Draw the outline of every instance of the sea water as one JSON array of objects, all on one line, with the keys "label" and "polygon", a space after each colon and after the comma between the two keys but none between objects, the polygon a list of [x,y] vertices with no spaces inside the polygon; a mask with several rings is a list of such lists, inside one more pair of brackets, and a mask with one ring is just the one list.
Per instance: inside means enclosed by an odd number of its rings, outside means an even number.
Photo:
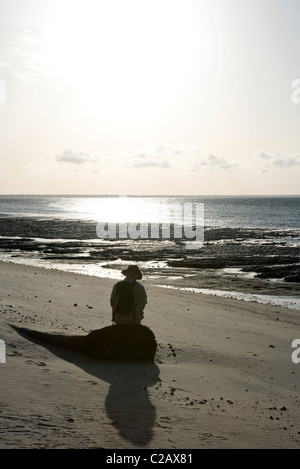
[{"label": "sea water", "polygon": [[[0,259],[8,261],[113,278],[118,278],[120,267],[131,262],[133,253],[140,253],[142,258],[133,260],[146,270],[150,277],[153,270],[159,281],[159,268],[169,271],[168,260],[174,258],[180,259],[187,256],[183,243],[174,238],[166,239],[100,239],[97,232],[97,223],[156,223],[159,210],[161,223],[169,221],[167,216],[169,207],[204,204],[204,241],[210,255],[222,257],[222,253],[231,249],[233,258],[242,249],[255,248],[258,255],[275,255],[287,252],[297,260],[300,246],[300,197],[284,196],[280,197],[196,196],[141,197],[121,196],[50,196],[0,196]],[[291,297],[289,306],[299,308],[298,300]],[[215,290],[214,294],[222,295],[233,292],[219,292]],[[257,297],[254,301],[263,302],[266,298]],[[193,254],[195,257],[203,255],[201,250]],[[286,297],[281,301],[286,307],[288,301]],[[194,220],[184,220],[192,224]],[[190,274],[187,269],[186,279]]]}]

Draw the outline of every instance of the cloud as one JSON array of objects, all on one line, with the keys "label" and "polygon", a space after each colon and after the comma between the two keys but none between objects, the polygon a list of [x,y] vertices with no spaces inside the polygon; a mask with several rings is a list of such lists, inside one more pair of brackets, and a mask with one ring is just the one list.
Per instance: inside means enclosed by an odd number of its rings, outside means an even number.
[{"label": "cloud", "polygon": [[140,161],[142,162],[137,162],[131,165],[131,166],[136,167],[153,167],[166,168],[170,168],[170,166],[168,162],[166,161]]},{"label": "cloud", "polygon": [[139,148],[131,151],[128,154],[130,162],[128,166],[137,168],[142,167],[147,168],[145,167],[167,168],[171,168],[173,164],[183,152],[183,149],[171,146],[165,145],[159,145],[153,146]]},{"label": "cloud", "polygon": [[266,172],[274,168],[294,168],[300,166],[300,155],[296,154],[290,154],[285,152],[281,152],[269,153],[265,151],[261,150],[257,150],[251,155],[254,160],[261,166],[262,165],[261,172]]},{"label": "cloud", "polygon": [[71,149],[66,149],[63,153],[56,156],[55,160],[59,162],[64,162],[73,164],[78,165],[88,163],[93,163],[97,162],[99,158],[84,152],[75,152]]},{"label": "cloud", "polygon": [[217,156],[210,154],[207,157],[203,158],[196,162],[196,163],[191,170],[196,171],[200,170],[205,167],[209,167],[211,169],[217,169],[230,170],[234,169],[238,167],[238,163],[233,163],[226,159],[227,158]]},{"label": "cloud", "polygon": [[171,168],[181,170],[183,169],[193,171],[198,171],[204,168],[209,169],[214,169],[231,170],[239,166],[238,164],[225,158],[210,154],[207,156],[201,158],[200,151],[197,147],[191,146],[158,145],[151,147],[143,147],[129,152],[130,162],[129,166],[134,167],[146,167]]}]

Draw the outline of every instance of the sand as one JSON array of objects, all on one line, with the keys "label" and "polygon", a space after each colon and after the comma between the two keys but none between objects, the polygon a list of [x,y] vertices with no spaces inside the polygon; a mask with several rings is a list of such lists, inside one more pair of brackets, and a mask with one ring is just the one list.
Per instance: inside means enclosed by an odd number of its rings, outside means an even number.
[{"label": "sand", "polygon": [[18,449],[37,448],[57,449],[72,448],[151,448],[177,449],[194,448],[300,448],[299,399],[299,384],[300,366],[291,362],[292,340],[300,337],[300,312],[295,310],[182,291],[150,286],[143,280],[148,296],[144,322],[155,333],[158,344],[155,364],[101,363],[73,353],[32,341],[17,333],[9,324],[50,332],[85,333],[111,324],[109,297],[114,280],[8,263],[0,263],[0,313],[1,327],[0,338],[6,342],[6,363],[0,363],[0,448]]}]

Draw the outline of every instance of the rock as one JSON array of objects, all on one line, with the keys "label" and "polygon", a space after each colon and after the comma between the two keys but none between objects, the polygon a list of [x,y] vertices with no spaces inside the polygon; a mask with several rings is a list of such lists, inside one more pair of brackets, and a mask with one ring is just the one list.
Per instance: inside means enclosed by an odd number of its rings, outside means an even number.
[{"label": "rock", "polygon": [[284,278],[285,282],[287,282],[300,283],[300,275],[290,275]]},{"label": "rock", "polygon": [[141,325],[112,325],[90,332],[86,337],[81,346],[80,353],[90,356],[97,359],[135,361],[154,361],[157,345],[154,334],[148,327]]},{"label": "rock", "polygon": [[22,328],[12,325],[13,328],[23,335],[60,348],[77,352],[83,355],[100,360],[133,361],[149,361],[154,362],[157,345],[154,334],[148,327],[141,325],[113,325],[92,331],[87,336],[79,335],[69,335],[49,333],[34,330],[26,328]]}]

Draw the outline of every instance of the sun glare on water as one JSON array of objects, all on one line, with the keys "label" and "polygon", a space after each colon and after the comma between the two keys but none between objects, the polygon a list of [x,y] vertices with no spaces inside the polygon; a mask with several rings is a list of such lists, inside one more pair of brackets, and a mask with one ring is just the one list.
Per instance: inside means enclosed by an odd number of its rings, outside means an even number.
[{"label": "sun glare on water", "polygon": [[93,220],[97,222],[110,223],[127,223],[152,222],[159,222],[161,211],[161,204],[158,200],[150,198],[138,198],[116,197],[89,197],[85,198],[72,198],[68,199],[54,200],[54,207],[58,207],[64,211],[69,216],[75,216],[84,219]]},{"label": "sun glare on water", "polygon": [[132,197],[121,196],[117,197],[91,197],[54,199],[51,206],[56,212],[61,211],[67,217],[74,217],[104,223],[130,223],[134,224],[145,223],[166,223],[180,220],[182,223],[182,217],[186,216],[183,211],[183,205],[179,203],[176,199],[164,198],[140,197]]}]

